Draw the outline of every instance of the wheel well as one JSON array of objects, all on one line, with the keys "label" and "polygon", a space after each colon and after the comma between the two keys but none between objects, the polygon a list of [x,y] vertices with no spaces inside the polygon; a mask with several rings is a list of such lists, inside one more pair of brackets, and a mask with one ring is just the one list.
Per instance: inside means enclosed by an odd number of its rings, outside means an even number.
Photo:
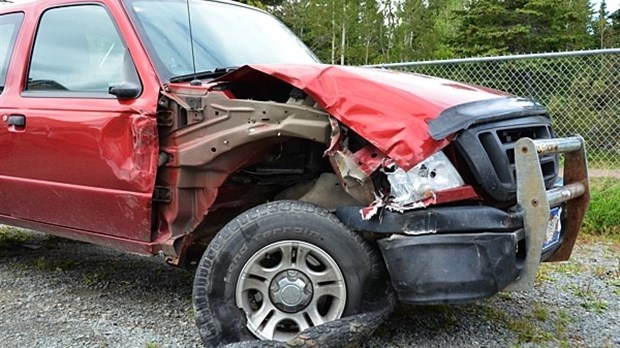
[{"label": "wheel well", "polygon": [[[160,124],[160,162],[156,185],[167,201],[154,201],[155,221],[152,238],[164,254],[171,256],[171,263],[178,264],[183,258],[183,253],[192,245],[204,245],[227,222],[242,212],[260,204],[275,200],[300,200],[331,210],[343,205],[369,204],[374,190],[369,175],[360,172],[352,151],[363,152],[368,145],[366,141],[341,125],[320,108],[310,97],[294,89],[287,100],[236,99],[226,91],[213,91],[200,98],[190,95],[166,93],[160,102],[160,113],[166,122]],[[346,176],[354,166],[357,171],[354,176]],[[345,167],[335,164],[340,160]]]},{"label": "wheel well", "polygon": [[305,139],[293,138],[278,143],[272,146],[270,151],[253,163],[243,166],[230,175],[220,187],[218,195],[206,216],[195,232],[195,241],[199,244],[206,245],[217,231],[233,218],[242,212],[258,205],[271,201],[285,199],[299,199],[310,190],[316,181],[324,174],[335,174],[325,154],[326,145]]}]

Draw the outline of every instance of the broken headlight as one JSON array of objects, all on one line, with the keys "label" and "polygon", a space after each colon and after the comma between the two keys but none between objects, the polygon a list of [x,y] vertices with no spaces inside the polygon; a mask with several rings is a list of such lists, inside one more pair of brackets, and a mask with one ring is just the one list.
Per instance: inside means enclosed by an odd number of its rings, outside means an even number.
[{"label": "broken headlight", "polygon": [[417,165],[409,171],[405,171],[399,167],[395,167],[394,171],[386,173],[391,189],[390,195],[392,198],[392,203],[398,204],[403,206],[433,197],[435,192],[458,187],[463,186],[464,182],[462,178],[444,153],[440,151],[425,160]]}]

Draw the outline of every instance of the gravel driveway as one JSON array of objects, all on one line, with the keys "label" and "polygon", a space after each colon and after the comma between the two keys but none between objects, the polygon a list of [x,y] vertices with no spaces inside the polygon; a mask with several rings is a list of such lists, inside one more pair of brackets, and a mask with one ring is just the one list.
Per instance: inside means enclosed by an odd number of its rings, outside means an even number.
[{"label": "gravel driveway", "polygon": [[[193,321],[191,306],[192,273],[164,265],[162,259],[131,255],[92,245],[1,227],[0,238],[0,347],[201,347]],[[559,264],[545,264],[539,275],[539,286],[526,293],[501,294],[491,299],[465,305],[417,306],[399,305],[395,312],[368,343],[367,347],[426,347],[565,346],[620,347],[620,244],[592,240],[579,244],[571,262]]]}]

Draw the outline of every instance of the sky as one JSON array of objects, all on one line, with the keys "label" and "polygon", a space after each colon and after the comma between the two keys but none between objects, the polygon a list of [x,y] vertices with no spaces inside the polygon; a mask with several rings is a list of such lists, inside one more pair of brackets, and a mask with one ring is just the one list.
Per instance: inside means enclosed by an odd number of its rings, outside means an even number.
[{"label": "sky", "polygon": [[[608,10],[611,13],[615,12],[619,7],[620,9],[620,0],[608,0],[606,1]],[[594,9],[597,10],[598,10],[601,0],[595,0],[593,1],[594,5]]]}]

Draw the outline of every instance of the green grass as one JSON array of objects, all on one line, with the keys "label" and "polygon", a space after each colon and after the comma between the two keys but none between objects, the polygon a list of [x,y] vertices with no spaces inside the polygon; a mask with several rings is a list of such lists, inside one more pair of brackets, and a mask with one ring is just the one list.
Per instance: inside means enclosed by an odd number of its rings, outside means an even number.
[{"label": "green grass", "polygon": [[21,230],[17,229],[7,226],[0,226],[0,248],[5,247],[15,247],[21,245],[29,240],[28,234]]},{"label": "green grass", "polygon": [[76,260],[61,260],[46,258],[43,256],[25,262],[25,265],[30,266],[37,270],[42,272],[52,271],[61,272],[73,268],[76,264]]},{"label": "green grass", "polygon": [[591,181],[591,199],[589,209],[586,215],[584,223],[583,232],[588,234],[595,235],[606,236],[616,240],[620,240],[620,179],[608,178],[593,178]]},{"label": "green grass", "polygon": [[553,265],[552,265],[545,263],[541,263],[538,270],[535,281],[537,285],[540,285],[547,282],[552,282],[556,280],[556,279],[553,275],[554,269]]},{"label": "green grass", "polygon": [[582,298],[581,306],[585,309],[590,311],[594,311],[598,313],[604,312],[608,307],[608,303],[604,300],[602,298],[600,293],[596,292],[591,289],[591,283],[580,285],[576,285],[573,289],[573,294],[577,297]]},{"label": "green grass", "polygon": [[499,324],[505,327],[516,335],[516,340],[515,345],[520,345],[526,343],[542,344],[557,340],[553,333],[541,328],[540,323],[549,320],[549,315],[548,311],[544,310],[542,306],[536,304],[534,309],[523,317],[516,317],[499,308],[488,306],[480,306],[481,313],[490,321]]},{"label": "green grass", "polygon": [[565,347],[571,347],[570,342],[569,344],[568,326],[570,322],[570,317],[566,311],[560,310],[558,313],[557,318],[554,324],[555,332],[560,347],[564,348]]},{"label": "green grass", "polygon": [[546,307],[540,304],[536,303],[535,302],[532,312],[533,317],[539,321],[544,322],[546,322],[549,318],[549,313]]},{"label": "green grass", "polygon": [[587,269],[585,265],[577,260],[574,259],[567,262],[563,262],[555,265],[554,270],[559,273],[564,274],[571,275],[575,275],[584,273]]}]

